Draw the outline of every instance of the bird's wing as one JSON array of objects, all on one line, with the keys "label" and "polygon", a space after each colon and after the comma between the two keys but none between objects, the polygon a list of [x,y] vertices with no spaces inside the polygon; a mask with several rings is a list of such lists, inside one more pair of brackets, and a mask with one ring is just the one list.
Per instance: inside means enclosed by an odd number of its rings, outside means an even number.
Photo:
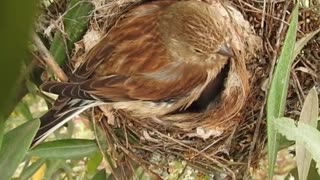
[{"label": "bird's wing", "polygon": [[166,60],[166,51],[161,41],[162,41],[158,30],[158,18],[163,13],[162,9],[175,2],[171,0],[164,0],[162,1],[155,1],[135,8],[121,16],[115,24],[109,31],[89,52],[86,56],[83,64],[78,68],[70,79],[74,82],[78,82],[86,80],[92,76],[101,76],[115,74],[127,75],[139,72],[151,71],[156,68],[158,68],[164,64]]},{"label": "bird's wing", "polygon": [[91,107],[97,106],[102,104],[103,103],[94,101],[90,100],[87,100],[75,99],[67,97],[59,96],[55,103],[53,107],[42,116],[40,117],[40,121],[41,123],[37,133],[32,143],[32,147],[38,144],[46,138],[46,137],[59,128],[74,117]]},{"label": "bird's wing", "polygon": [[171,58],[158,30],[158,19],[162,12],[161,10],[175,1],[157,1],[142,6],[132,10],[112,28],[109,32],[88,54],[85,61],[75,72],[70,82],[63,83],[59,82],[53,82],[45,83],[42,87],[43,90],[68,97],[88,100],[97,99],[105,101],[140,100],[151,100],[160,101],[185,96],[193,89],[206,81],[207,73],[203,67],[193,65],[181,62],[183,60],[169,59]]},{"label": "bird's wing", "polygon": [[170,64],[153,72],[136,74],[130,76],[126,76],[117,74],[113,75],[98,77],[94,77],[79,83],[71,82],[67,83],[57,82],[51,82],[43,84],[42,89],[45,91],[61,95],[67,97],[90,100],[97,99],[104,101],[115,101],[138,100],[163,101],[170,100],[181,97],[188,96],[192,90],[205,84],[207,77],[207,72],[201,67],[188,64]]},{"label": "bird's wing", "polygon": [[100,42],[92,48],[85,58],[84,62],[75,72],[70,78],[70,82],[50,82],[43,84],[42,89],[49,92],[55,93],[60,95],[58,99],[60,105],[56,104],[45,115],[41,117],[41,127],[33,143],[37,144],[51,132],[59,127],[64,123],[87,108],[94,106],[97,101],[90,101],[97,98],[106,101],[117,101],[126,99],[147,100],[166,100],[177,97],[186,95],[191,90],[206,80],[206,72],[200,67],[196,67],[187,64],[171,63],[168,58],[167,53],[157,29],[158,21],[162,9],[175,2],[171,0],[164,0],[160,1],[155,1],[138,7],[131,10],[122,17],[117,22]]},{"label": "bird's wing", "polygon": [[[60,95],[53,106],[46,114],[41,117],[41,126],[33,142],[34,145],[40,142],[53,131],[58,128],[73,117],[88,108],[96,105],[97,102],[91,100],[93,96],[89,92],[81,90],[80,85],[90,84],[96,82],[105,82],[104,78],[108,76],[109,83],[116,81],[119,83],[129,82],[133,73],[148,71],[160,67],[165,63],[164,59],[160,55],[164,50],[161,46],[157,47],[157,42],[154,42],[159,39],[159,35],[155,34],[158,15],[162,13],[160,10],[175,2],[171,0],[164,0],[150,3],[135,7],[124,14],[108,32],[102,40],[89,51],[85,58],[85,62],[76,70],[70,78],[70,83],[49,82],[42,85],[43,89]],[[147,58],[158,59],[154,62],[150,61],[144,62]],[[146,51],[150,48],[157,49],[157,52]],[[137,66],[127,66],[124,64],[140,64]],[[119,94],[121,88],[117,88]],[[143,39],[139,38],[142,36],[146,37]],[[112,76],[109,74],[115,74]],[[99,85],[97,88],[101,88]]]},{"label": "bird's wing", "polygon": [[[161,68],[156,71],[148,73],[142,73],[129,76],[119,75],[113,75],[98,77],[94,77],[82,82],[49,82],[42,85],[43,90],[60,95],[55,104],[45,115],[41,117],[41,126],[33,142],[33,146],[40,142],[56,129],[60,127],[66,122],[78,114],[91,107],[98,105],[103,101],[115,101],[138,100],[163,101],[167,101],[186,96],[191,96],[191,92],[205,83],[207,79],[207,72],[201,67],[188,64],[170,64]],[[181,107],[191,103],[187,100],[181,104]],[[94,101],[97,99],[102,101]]]}]

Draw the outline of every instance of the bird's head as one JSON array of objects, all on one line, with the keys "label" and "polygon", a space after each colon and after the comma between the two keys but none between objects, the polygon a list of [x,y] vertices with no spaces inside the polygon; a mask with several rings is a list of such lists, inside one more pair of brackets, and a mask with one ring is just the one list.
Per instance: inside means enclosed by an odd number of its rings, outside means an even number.
[{"label": "bird's head", "polygon": [[181,1],[169,6],[159,18],[159,30],[164,43],[172,56],[183,61],[199,62],[199,61],[215,63],[211,61],[225,61],[235,55],[229,46],[228,37],[226,36],[227,30],[222,17],[210,7],[210,5],[203,2],[195,1]]}]

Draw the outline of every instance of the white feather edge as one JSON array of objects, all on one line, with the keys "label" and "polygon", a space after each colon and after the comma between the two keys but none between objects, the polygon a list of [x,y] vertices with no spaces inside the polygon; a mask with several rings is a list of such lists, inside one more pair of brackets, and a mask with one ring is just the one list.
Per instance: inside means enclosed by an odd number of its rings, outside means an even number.
[{"label": "white feather edge", "polygon": [[89,104],[85,106],[84,106],[76,111],[71,115],[66,118],[62,121],[60,122],[52,128],[42,135],[39,138],[33,145],[32,147],[36,146],[37,145],[43,141],[45,139],[51,134],[58,129],[67,122],[72,119],[76,116],[78,115],[89,108],[95,107],[97,106],[107,104],[104,102],[96,102]]}]

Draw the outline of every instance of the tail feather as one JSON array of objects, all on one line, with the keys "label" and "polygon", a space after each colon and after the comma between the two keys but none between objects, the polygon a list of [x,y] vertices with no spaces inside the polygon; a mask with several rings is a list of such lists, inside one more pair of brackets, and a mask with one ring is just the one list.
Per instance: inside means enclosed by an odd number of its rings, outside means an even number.
[{"label": "tail feather", "polygon": [[32,147],[40,143],[41,142],[52,133],[56,130],[62,126],[67,122],[87,109],[96,106],[101,105],[104,103],[90,100],[73,99],[71,98],[59,97],[56,102],[54,106],[46,113],[41,117],[40,116],[40,120],[41,122],[40,127],[32,143]]}]

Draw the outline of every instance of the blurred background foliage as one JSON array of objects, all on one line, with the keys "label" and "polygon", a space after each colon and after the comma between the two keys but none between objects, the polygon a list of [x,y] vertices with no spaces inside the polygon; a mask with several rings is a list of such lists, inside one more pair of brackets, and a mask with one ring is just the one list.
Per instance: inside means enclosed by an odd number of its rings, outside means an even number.
[{"label": "blurred background foliage", "polygon": [[12,1],[2,1],[0,6],[1,16],[0,21],[2,25],[0,29],[0,37],[2,41],[0,45],[0,69],[0,80],[1,84],[0,93],[0,109],[1,119],[2,125],[4,120],[9,114],[14,106],[13,103],[20,86],[19,86],[22,80],[23,73],[22,69],[23,59],[28,58],[27,53],[27,42],[30,35],[35,17],[36,12],[36,8],[38,1],[34,0],[23,2],[14,0]]},{"label": "blurred background foliage", "polygon": [[[89,1],[69,0],[62,8],[66,8],[65,13],[61,15],[65,34],[58,32],[53,35],[51,44],[40,34],[34,34],[35,19],[42,13],[39,9],[46,9],[50,5],[50,1],[41,2],[37,0],[22,1],[10,0],[1,0],[0,5],[0,38],[2,42],[0,46],[0,167],[1,179],[79,179],[105,179],[113,169],[112,161],[105,162],[105,154],[101,154],[98,146],[93,139],[95,134],[91,131],[93,124],[80,117],[72,122],[68,123],[68,128],[64,128],[53,135],[50,140],[65,139],[44,143],[36,148],[29,150],[31,142],[39,126],[39,122],[37,118],[47,110],[47,105],[51,98],[40,94],[37,87],[41,83],[40,76],[42,70],[35,67],[32,51],[36,48],[33,43],[34,36],[38,36],[59,65],[63,66],[69,58],[69,55],[74,47],[74,43],[80,40],[86,30],[94,6]],[[306,143],[306,149],[310,148],[310,143],[318,141],[319,132],[314,132],[314,139],[310,139],[310,136],[300,136],[293,133],[305,130],[305,127],[295,127],[292,119],[283,119],[284,127],[290,128],[285,132],[280,132],[292,141]],[[307,179],[309,171],[309,179],[319,179],[315,166],[319,161],[317,152],[313,152],[312,157],[317,160],[312,163],[310,173],[308,164],[299,168],[304,169],[304,173],[298,175],[297,170],[293,170],[292,175],[298,179]],[[295,42],[297,29],[296,25],[292,25],[287,38],[288,49],[284,49],[281,53],[297,54],[304,46]],[[168,175],[168,179],[175,179],[183,177],[179,174],[184,173],[186,165],[182,162],[175,161],[170,165],[174,168],[170,170],[172,174]],[[309,107],[304,108],[305,115],[311,111],[317,111],[318,101],[305,102]],[[270,132],[270,137],[277,136],[277,129],[281,128],[283,124],[276,124],[272,121],[283,116],[277,116],[271,120],[274,126]],[[272,108],[279,108],[275,111],[284,111],[271,103],[285,103],[285,98],[269,102]],[[135,177],[144,178],[151,178],[144,175],[142,168],[137,168]],[[197,177],[208,180],[209,176],[200,176],[191,170],[187,176]],[[278,84],[270,92],[269,98],[274,95],[272,91],[276,91],[280,88],[289,88]],[[312,100],[318,99],[317,91],[313,90]],[[290,68],[294,56],[290,58],[286,64]],[[269,160],[274,165],[275,152]],[[270,146],[269,151],[277,151],[276,147]],[[318,120],[318,113],[314,116],[309,118]],[[320,149],[320,145],[315,143],[314,149]],[[286,83],[290,83],[286,74]],[[274,79],[281,77],[281,75],[277,75]],[[297,50],[289,47],[298,47]],[[288,54],[282,56],[289,58]],[[301,119],[309,119],[305,116]],[[67,35],[67,39],[62,36]],[[317,32],[311,35],[315,36]]]},{"label": "blurred background foliage", "polygon": [[[41,2],[36,0],[26,1],[5,0],[0,2],[0,22],[2,25],[0,29],[0,37],[3,43],[0,43],[0,82],[1,84],[0,93],[0,169],[1,179],[10,179],[15,176],[25,180],[31,177],[34,179],[51,179],[55,177],[59,179],[65,177],[72,180],[72,177],[83,177],[85,179],[91,179],[96,173],[102,159],[95,141],[85,139],[93,138],[93,133],[87,129],[89,125],[81,120],[77,123],[70,123],[68,131],[57,132],[55,136],[67,138],[74,137],[79,138],[74,140],[56,141],[55,144],[45,144],[41,147],[28,151],[32,140],[39,126],[39,121],[37,118],[47,110],[45,100],[39,93],[37,86],[41,83],[39,75],[39,69],[36,69],[34,62],[34,57],[32,53],[35,48],[32,41],[34,34],[35,20],[42,13],[40,9],[47,9],[46,4],[50,4],[50,1]],[[51,44],[48,48],[55,59],[62,65],[73,47],[74,42],[78,41],[86,30],[91,11],[93,7],[91,3],[76,0],[72,0],[67,2],[67,13],[62,16],[65,30],[68,36],[67,42],[62,38],[61,33],[55,33],[54,38]]]}]

